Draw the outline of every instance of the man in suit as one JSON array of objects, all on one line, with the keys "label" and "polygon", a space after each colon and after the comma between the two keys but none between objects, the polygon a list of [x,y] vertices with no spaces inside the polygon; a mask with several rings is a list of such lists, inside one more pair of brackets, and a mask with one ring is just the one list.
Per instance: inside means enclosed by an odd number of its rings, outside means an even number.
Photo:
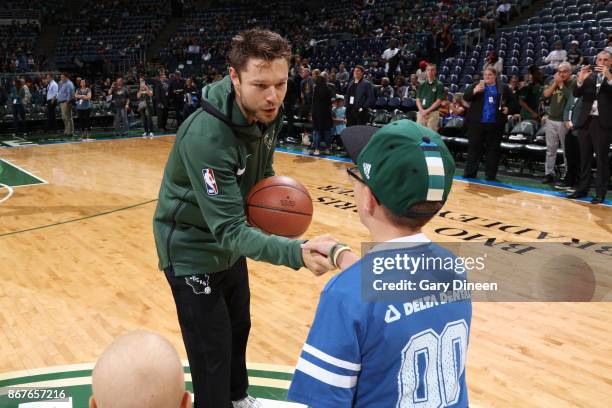
[{"label": "man in suit", "polygon": [[354,69],[353,74],[354,72],[353,80],[348,87],[345,98],[347,105],[347,125],[350,126],[367,124],[369,117],[369,108],[374,105],[375,100],[374,89],[370,81],[364,78],[364,68],[358,65]]},{"label": "man in suit", "polygon": [[518,113],[519,107],[510,88],[499,79],[495,68],[487,67],[484,72],[484,80],[468,88],[464,95],[463,99],[471,104],[466,116],[469,140],[468,149],[468,156],[464,174],[464,178],[476,178],[482,155],[486,152],[485,167],[485,176],[487,181],[495,181],[501,152],[500,147],[505,125],[510,114]]},{"label": "man in suit", "polygon": [[567,197],[574,199],[587,196],[590,186],[591,162],[594,151],[596,158],[595,196],[590,202],[597,205],[605,200],[610,174],[608,155],[610,142],[610,136],[612,132],[612,54],[606,51],[602,51],[597,55],[595,67],[586,66],[581,69],[578,75],[576,86],[573,92],[574,96],[583,98],[583,107],[575,125],[579,132],[580,158],[580,178],[576,191]]}]

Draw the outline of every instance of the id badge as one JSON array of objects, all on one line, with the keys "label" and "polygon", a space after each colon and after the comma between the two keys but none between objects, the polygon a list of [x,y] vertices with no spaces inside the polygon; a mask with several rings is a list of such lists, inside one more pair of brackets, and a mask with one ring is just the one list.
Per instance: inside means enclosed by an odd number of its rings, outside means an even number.
[{"label": "id badge", "polygon": [[13,99],[13,103],[14,105],[17,104],[17,99]]},{"label": "id badge", "polygon": [[491,96],[489,96],[489,103],[492,104],[494,103],[494,98]]},{"label": "id badge", "polygon": [[422,106],[426,106],[426,99],[423,99],[422,104]]},{"label": "id badge", "polygon": [[354,104],[354,96],[351,96],[349,102],[350,105]]}]

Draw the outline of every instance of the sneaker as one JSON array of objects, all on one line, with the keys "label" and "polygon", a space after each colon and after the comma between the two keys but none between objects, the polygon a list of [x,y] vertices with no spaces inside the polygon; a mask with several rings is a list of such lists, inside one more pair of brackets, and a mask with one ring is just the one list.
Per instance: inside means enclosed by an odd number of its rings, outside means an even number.
[{"label": "sneaker", "polygon": [[147,131],[146,133],[145,131],[142,135],[142,137],[147,137],[148,135]]},{"label": "sneaker", "polygon": [[543,184],[549,184],[554,182],[555,180],[554,176],[550,174],[546,174],[542,181]]},{"label": "sneaker", "polygon": [[320,151],[318,150],[314,150],[313,156],[314,154],[314,156],[318,156],[320,155]]},{"label": "sneaker", "polygon": [[155,137],[154,136],[154,133],[153,132],[149,132],[148,136],[151,138]]},{"label": "sneaker", "polygon": [[261,408],[264,406],[257,399],[247,395],[248,396],[238,401],[232,401],[232,404],[233,408]]}]

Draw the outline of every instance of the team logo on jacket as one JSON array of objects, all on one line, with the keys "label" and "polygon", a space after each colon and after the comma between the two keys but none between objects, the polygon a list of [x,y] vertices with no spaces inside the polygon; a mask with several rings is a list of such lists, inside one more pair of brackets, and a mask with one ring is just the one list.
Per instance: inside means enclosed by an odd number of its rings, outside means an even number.
[{"label": "team logo on jacket", "polygon": [[206,188],[207,194],[210,195],[218,195],[218,187],[215,179],[214,172],[212,168],[206,168],[202,170],[203,177]]}]

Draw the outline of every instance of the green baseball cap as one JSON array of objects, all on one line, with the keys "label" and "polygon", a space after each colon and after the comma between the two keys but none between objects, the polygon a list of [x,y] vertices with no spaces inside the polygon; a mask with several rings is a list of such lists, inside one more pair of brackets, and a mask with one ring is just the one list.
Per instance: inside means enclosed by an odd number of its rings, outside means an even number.
[{"label": "green baseball cap", "polygon": [[352,161],[357,164],[362,179],[371,190],[381,204],[398,216],[417,217],[431,216],[436,213],[410,212],[409,208],[415,204],[423,202],[445,202],[451,189],[455,168],[455,161],[439,134],[410,120],[399,120],[379,128],[371,126],[354,126],[346,128],[341,134],[341,138]]}]

